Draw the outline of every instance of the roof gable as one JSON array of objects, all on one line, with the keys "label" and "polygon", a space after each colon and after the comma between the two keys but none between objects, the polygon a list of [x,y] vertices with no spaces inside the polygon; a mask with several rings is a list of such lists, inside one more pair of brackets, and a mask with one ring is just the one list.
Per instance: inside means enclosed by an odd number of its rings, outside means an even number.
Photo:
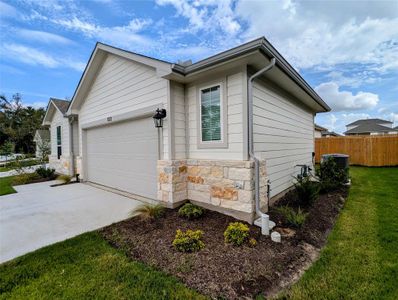
[{"label": "roof gable", "polygon": [[54,113],[58,111],[60,113],[64,116],[67,111],[70,104],[70,101],[54,98],[50,98],[42,124],[45,125],[50,125],[53,117]]},{"label": "roof gable", "polygon": [[155,68],[156,71],[159,77],[171,72],[171,63],[146,56],[128,51],[108,45],[100,43],[97,43],[91,55],[75,91],[70,105],[67,114],[72,114],[77,113],[78,108],[80,107],[92,84],[98,72],[101,68],[108,54],[112,54],[136,62]]}]

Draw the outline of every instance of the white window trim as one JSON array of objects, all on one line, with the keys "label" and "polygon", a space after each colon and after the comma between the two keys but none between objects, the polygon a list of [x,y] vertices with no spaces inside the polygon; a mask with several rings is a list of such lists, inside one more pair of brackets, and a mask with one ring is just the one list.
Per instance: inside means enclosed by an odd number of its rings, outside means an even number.
[{"label": "white window trim", "polygon": [[[216,81],[202,85],[197,88],[197,102],[196,100],[197,108],[197,146],[199,149],[216,148],[228,148],[227,133],[227,111],[226,86],[226,80],[224,79],[222,80]],[[221,141],[202,141],[202,126],[201,122],[202,118],[201,109],[201,91],[216,86],[220,86],[220,117]]]}]

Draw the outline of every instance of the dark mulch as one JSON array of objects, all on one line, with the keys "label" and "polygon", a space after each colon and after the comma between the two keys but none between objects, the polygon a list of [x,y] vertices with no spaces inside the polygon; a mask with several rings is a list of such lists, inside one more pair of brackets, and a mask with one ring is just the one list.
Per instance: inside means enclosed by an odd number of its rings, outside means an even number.
[{"label": "dark mulch", "polygon": [[[314,259],[314,252],[324,244],[347,194],[347,190],[342,190],[329,195],[322,195],[308,210],[309,214],[303,227],[295,232],[293,236],[283,238],[280,244],[272,242],[269,237],[262,236],[258,227],[250,226],[251,234],[258,242],[255,248],[247,246],[235,247],[224,243],[223,232],[230,222],[237,221],[233,218],[216,212],[207,211],[203,217],[197,220],[187,220],[179,217],[176,210],[168,210],[163,218],[153,222],[136,217],[114,224],[101,230],[102,235],[114,246],[123,249],[131,257],[162,270],[177,277],[188,286],[212,297],[223,297],[229,299],[236,299],[244,297],[253,297],[259,294],[269,295],[292,283],[298,276]],[[196,253],[180,253],[173,248],[172,243],[177,229],[199,229],[204,231],[204,242],[207,247]],[[286,227],[282,218],[271,210],[270,215],[271,220],[277,221],[278,230],[284,232],[282,227]],[[290,201],[293,194],[288,194],[275,205],[285,204]]]}]

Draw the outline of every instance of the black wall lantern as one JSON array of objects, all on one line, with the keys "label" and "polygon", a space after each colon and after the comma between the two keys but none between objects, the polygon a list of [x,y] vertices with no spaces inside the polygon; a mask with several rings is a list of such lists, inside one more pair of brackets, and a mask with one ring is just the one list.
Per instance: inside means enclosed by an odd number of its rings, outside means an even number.
[{"label": "black wall lantern", "polygon": [[156,112],[153,117],[153,118],[155,125],[156,128],[162,128],[163,126],[163,120],[166,116],[166,109],[159,109],[159,107],[156,111]]}]

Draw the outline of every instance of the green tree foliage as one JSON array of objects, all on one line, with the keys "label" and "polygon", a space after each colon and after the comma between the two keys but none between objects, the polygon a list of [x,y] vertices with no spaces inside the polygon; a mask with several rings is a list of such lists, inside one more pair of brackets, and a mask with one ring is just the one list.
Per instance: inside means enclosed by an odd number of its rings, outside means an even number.
[{"label": "green tree foliage", "polygon": [[0,95],[0,146],[7,142],[7,141],[13,143],[15,147],[15,152],[20,153],[34,153],[35,147],[33,140],[35,132],[37,129],[41,128],[41,124],[46,110],[42,108],[36,109],[30,106],[24,106],[22,102],[22,97],[19,93],[12,95],[12,99],[7,99],[5,95]]}]

